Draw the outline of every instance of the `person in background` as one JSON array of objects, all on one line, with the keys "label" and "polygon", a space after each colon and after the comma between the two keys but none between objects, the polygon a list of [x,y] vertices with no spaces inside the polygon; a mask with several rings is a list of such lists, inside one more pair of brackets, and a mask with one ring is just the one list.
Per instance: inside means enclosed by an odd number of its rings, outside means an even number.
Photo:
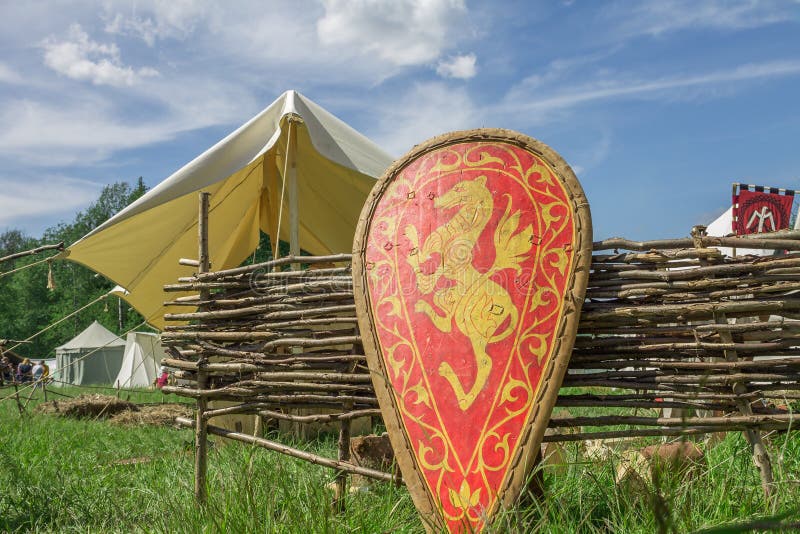
[{"label": "person in background", "polygon": [[32,381],[32,365],[29,358],[25,358],[17,367],[17,382],[24,383]]},{"label": "person in background", "polygon": [[163,388],[168,382],[169,375],[165,367],[163,365],[160,369],[160,373],[156,380],[155,386],[159,389]]},{"label": "person in background", "polygon": [[40,363],[42,364],[44,371],[41,378],[43,382],[48,383],[50,383],[51,379],[50,374],[50,370],[49,365],[42,360]]},{"label": "person in background", "polygon": [[40,361],[33,365],[31,372],[34,382],[39,382],[44,374],[44,361]]},{"label": "person in background", "polygon": [[14,378],[13,368],[7,356],[2,356],[0,359],[0,386],[7,382],[12,382]]}]

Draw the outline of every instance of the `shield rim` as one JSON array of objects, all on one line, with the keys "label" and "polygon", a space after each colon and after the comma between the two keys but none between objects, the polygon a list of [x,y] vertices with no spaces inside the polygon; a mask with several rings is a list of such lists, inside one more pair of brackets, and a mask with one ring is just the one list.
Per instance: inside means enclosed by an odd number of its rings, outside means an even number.
[{"label": "shield rim", "polygon": [[560,155],[543,142],[511,130],[495,128],[482,128],[442,134],[417,145],[391,165],[377,181],[367,199],[359,217],[354,240],[352,262],[356,310],[363,346],[375,391],[392,446],[405,483],[428,532],[446,529],[446,523],[437,506],[438,499],[428,489],[407,436],[388,381],[388,375],[373,318],[365,265],[367,239],[376,208],[386,190],[403,169],[428,152],[451,145],[468,142],[498,142],[514,145],[532,153],[550,166],[562,184],[573,209],[574,223],[574,258],[564,297],[563,311],[560,317],[551,357],[546,364],[530,416],[521,436],[517,453],[510,461],[507,473],[494,506],[487,513],[487,526],[500,507],[508,508],[515,503],[526,483],[528,474],[533,467],[572,352],[588,281],[592,251],[592,224],[588,201],[574,171]]}]

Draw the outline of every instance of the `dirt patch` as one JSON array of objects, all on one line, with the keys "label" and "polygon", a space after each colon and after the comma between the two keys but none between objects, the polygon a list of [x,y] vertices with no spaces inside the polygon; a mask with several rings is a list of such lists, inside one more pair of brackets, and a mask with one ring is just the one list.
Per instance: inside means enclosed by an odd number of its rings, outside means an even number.
[{"label": "dirt patch", "polygon": [[116,414],[110,418],[110,423],[124,426],[147,425],[175,425],[174,421],[176,417],[191,417],[194,413],[191,406],[184,404],[175,404],[142,405],[137,407],[138,409],[134,411],[123,411]]},{"label": "dirt patch", "polygon": [[112,396],[96,394],[83,394],[75,398],[67,401],[56,400],[40,404],[36,408],[36,413],[54,414],[68,417],[81,418],[109,418],[121,412],[139,410],[135,404]]}]

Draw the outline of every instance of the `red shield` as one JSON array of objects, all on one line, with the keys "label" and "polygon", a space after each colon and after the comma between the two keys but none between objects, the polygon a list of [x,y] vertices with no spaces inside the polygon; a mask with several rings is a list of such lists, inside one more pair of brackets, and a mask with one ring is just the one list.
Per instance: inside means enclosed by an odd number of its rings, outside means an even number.
[{"label": "red shield", "polygon": [[356,280],[360,281],[359,318],[378,397],[401,468],[415,502],[428,526],[463,532],[480,531],[501,503],[510,504],[516,497],[538,447],[569,357],[585,288],[591,244],[588,208],[576,179],[567,166],[552,150],[529,138],[499,130],[479,130],[440,137],[418,147],[389,170],[376,187],[365,208],[357,237],[354,261]]}]

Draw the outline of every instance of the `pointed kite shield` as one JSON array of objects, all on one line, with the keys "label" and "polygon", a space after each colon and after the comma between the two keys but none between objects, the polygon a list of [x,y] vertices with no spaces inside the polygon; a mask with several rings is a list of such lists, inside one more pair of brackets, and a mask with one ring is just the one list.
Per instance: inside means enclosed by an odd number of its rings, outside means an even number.
[{"label": "pointed kite shield", "polygon": [[482,129],[442,135],[419,145],[389,168],[374,188],[362,212],[354,246],[354,272],[358,318],[375,389],[403,477],[428,529],[455,532],[480,532],[500,508],[512,505],[519,495],[536,456],[571,353],[587,282],[591,256],[591,224],[588,204],[575,175],[565,161],[549,147],[529,137],[506,130]]}]

